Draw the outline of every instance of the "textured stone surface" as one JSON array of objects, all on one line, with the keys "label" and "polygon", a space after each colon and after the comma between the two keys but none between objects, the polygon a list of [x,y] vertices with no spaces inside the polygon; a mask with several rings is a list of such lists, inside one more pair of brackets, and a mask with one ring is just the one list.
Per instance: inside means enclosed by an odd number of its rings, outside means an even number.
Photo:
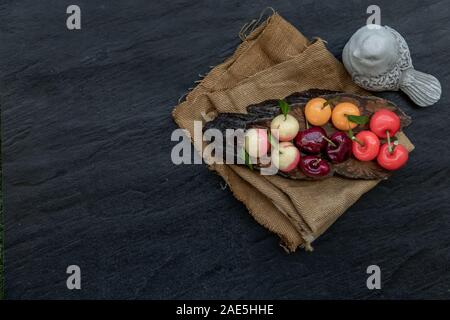
[{"label": "textured stone surface", "polygon": [[[175,166],[170,161],[170,134],[176,127],[171,118],[171,111],[177,100],[198,77],[230,55],[239,42],[237,34],[244,23],[257,16],[264,7],[271,5],[309,37],[320,36],[338,57],[350,35],[365,22],[368,1],[220,1],[75,1],[82,8],[82,31],[68,31],[65,26],[67,1],[48,1],[17,0],[0,3],[0,72],[5,203],[5,257],[7,298],[450,298],[450,242],[449,129],[450,109],[448,105],[450,10],[447,1],[380,1],[382,23],[392,26],[407,39],[416,69],[436,75],[443,85],[443,96],[438,104],[428,109],[415,108],[404,95],[398,93],[380,94],[399,105],[414,118],[413,125],[405,131],[416,147],[407,167],[363,197],[314,244],[314,253],[298,252],[288,256],[278,245],[278,239],[256,223],[229,191],[221,188],[222,180],[202,166]],[[82,291],[68,291],[65,286],[67,265],[78,264],[82,270]],[[373,263],[382,268],[382,291],[369,291],[366,287],[366,267]]]}]

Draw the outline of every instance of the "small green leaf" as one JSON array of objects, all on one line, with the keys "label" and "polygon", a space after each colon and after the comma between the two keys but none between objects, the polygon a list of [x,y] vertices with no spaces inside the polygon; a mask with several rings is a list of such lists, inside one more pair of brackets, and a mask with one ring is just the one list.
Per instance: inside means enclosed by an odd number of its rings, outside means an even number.
[{"label": "small green leaf", "polygon": [[354,136],[352,129],[350,128],[347,133],[347,134],[349,137],[349,138],[353,140]]},{"label": "small green leaf", "polygon": [[268,137],[270,145],[274,148],[277,148],[278,144],[278,143],[277,139],[274,138],[270,131],[268,133]]},{"label": "small green leaf", "polygon": [[354,123],[361,125],[363,125],[369,122],[369,117],[367,116],[360,116],[350,115],[346,115],[348,120]]},{"label": "small green leaf", "polygon": [[245,162],[245,165],[250,168],[249,169],[253,171],[253,166],[251,162],[250,156],[247,151],[246,151],[244,147],[242,150],[243,152],[243,158]]},{"label": "small green leaf", "polygon": [[331,98],[327,100],[323,103],[322,109],[323,109],[327,106],[333,107],[331,106],[334,105],[337,101],[338,98],[336,96],[335,98]]},{"label": "small green leaf", "polygon": [[348,137],[353,141],[357,142],[359,145],[364,146],[364,142],[360,141],[362,140],[357,139],[353,132],[354,131],[350,128],[347,133]]},{"label": "small green leaf", "polygon": [[286,101],[282,100],[279,100],[278,103],[279,106],[283,115],[286,117],[289,112],[290,108]]}]

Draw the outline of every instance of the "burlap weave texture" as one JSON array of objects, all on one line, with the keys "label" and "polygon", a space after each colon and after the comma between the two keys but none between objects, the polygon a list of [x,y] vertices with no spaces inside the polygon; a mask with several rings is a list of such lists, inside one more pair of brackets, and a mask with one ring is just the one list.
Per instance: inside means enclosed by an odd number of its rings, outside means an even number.
[{"label": "burlap weave texture", "polygon": [[[223,63],[217,66],[187,95],[186,100],[179,104],[173,112],[173,116],[178,125],[194,135],[194,120],[200,121],[204,120],[204,115],[220,112],[232,112],[245,113],[248,105],[257,103],[270,99],[281,99],[293,93],[313,88],[335,90],[359,94],[368,94],[363,90],[355,85],[341,63],[327,50],[324,42],[319,39],[311,42],[289,23],[275,13],[256,29],[242,42],[233,55]],[[356,180],[334,177],[320,181],[299,181],[286,179],[279,176],[262,176],[257,172],[253,172],[244,166],[215,164],[209,167],[224,178],[236,198],[244,203],[254,218],[261,224],[279,236],[283,247],[292,252],[299,246],[311,250],[311,242],[324,232],[334,221],[365,193],[377,185],[379,181]],[[404,134],[399,133],[399,140],[411,151],[414,147]]]}]

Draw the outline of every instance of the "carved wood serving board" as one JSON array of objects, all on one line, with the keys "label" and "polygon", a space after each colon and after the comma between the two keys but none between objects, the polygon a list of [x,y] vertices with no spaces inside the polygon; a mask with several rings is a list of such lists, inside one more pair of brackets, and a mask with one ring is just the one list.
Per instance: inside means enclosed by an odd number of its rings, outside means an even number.
[{"label": "carved wood serving board", "polygon": [[[300,126],[300,130],[305,130],[306,126],[304,114],[304,106],[311,99],[317,97],[322,97],[327,100],[333,105],[343,102],[350,102],[357,105],[362,115],[370,116],[380,109],[388,109],[394,112],[400,117],[401,129],[411,124],[411,118],[392,102],[375,96],[361,96],[353,94],[332,91],[317,89],[312,89],[306,91],[293,94],[283,99],[290,105],[290,110],[289,114],[295,117],[298,121]],[[230,113],[221,113],[216,118],[205,125],[204,130],[213,128],[218,129],[224,134],[226,129],[270,128],[270,123],[273,118],[280,114],[280,109],[278,105],[279,100],[269,100],[256,104],[248,106],[246,114]],[[338,175],[349,178],[356,179],[385,179],[390,176],[390,172],[379,166],[376,161],[370,161],[364,162],[358,160],[352,156],[347,160],[341,163],[335,164],[330,162],[331,168],[330,175],[326,176]],[[288,173],[278,172],[278,174],[287,178],[296,179],[304,179],[313,180],[314,178],[307,177],[300,169],[297,168]],[[329,136],[337,130],[329,123],[323,127]],[[354,133],[364,130],[368,130],[369,124],[364,125],[359,125],[353,129]],[[258,169],[261,168],[257,163],[254,167]]]}]

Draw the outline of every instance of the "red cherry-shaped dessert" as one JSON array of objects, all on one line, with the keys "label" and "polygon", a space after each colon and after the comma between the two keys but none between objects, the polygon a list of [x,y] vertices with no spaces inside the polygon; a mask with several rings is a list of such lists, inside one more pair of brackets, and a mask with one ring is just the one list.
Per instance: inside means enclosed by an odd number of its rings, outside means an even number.
[{"label": "red cherry-shaped dessert", "polygon": [[351,156],[352,146],[352,142],[350,138],[345,133],[337,131],[328,139],[332,142],[328,142],[326,146],[325,152],[328,158],[334,163],[338,163],[342,162],[346,160]]},{"label": "red cherry-shaped dessert", "polygon": [[323,177],[329,175],[331,169],[329,164],[327,161],[315,156],[305,156],[301,158],[299,163],[299,167],[304,174],[310,177]]},{"label": "red cherry-shaped dessert", "polygon": [[387,170],[396,170],[400,168],[405,165],[408,159],[409,155],[407,149],[402,145],[398,145],[393,148],[392,152],[389,151],[389,144],[384,144],[380,147],[380,151],[377,160],[378,164],[382,167]]},{"label": "red cherry-shaped dessert", "polygon": [[376,158],[379,152],[380,147],[380,143],[379,139],[376,134],[370,131],[366,130],[360,132],[355,136],[355,140],[352,143],[352,151],[355,158],[362,161],[370,161]]},{"label": "red cherry-shaped dessert", "polygon": [[390,137],[392,137],[397,133],[400,128],[400,119],[397,114],[389,110],[385,109],[380,109],[372,115],[370,122],[370,130],[375,133],[378,137],[383,138],[387,138],[388,132]]},{"label": "red cherry-shaped dessert", "polygon": [[327,143],[326,138],[326,132],[322,127],[314,126],[302,131],[298,133],[295,139],[295,144],[302,152],[310,154],[319,154],[325,148]]}]

